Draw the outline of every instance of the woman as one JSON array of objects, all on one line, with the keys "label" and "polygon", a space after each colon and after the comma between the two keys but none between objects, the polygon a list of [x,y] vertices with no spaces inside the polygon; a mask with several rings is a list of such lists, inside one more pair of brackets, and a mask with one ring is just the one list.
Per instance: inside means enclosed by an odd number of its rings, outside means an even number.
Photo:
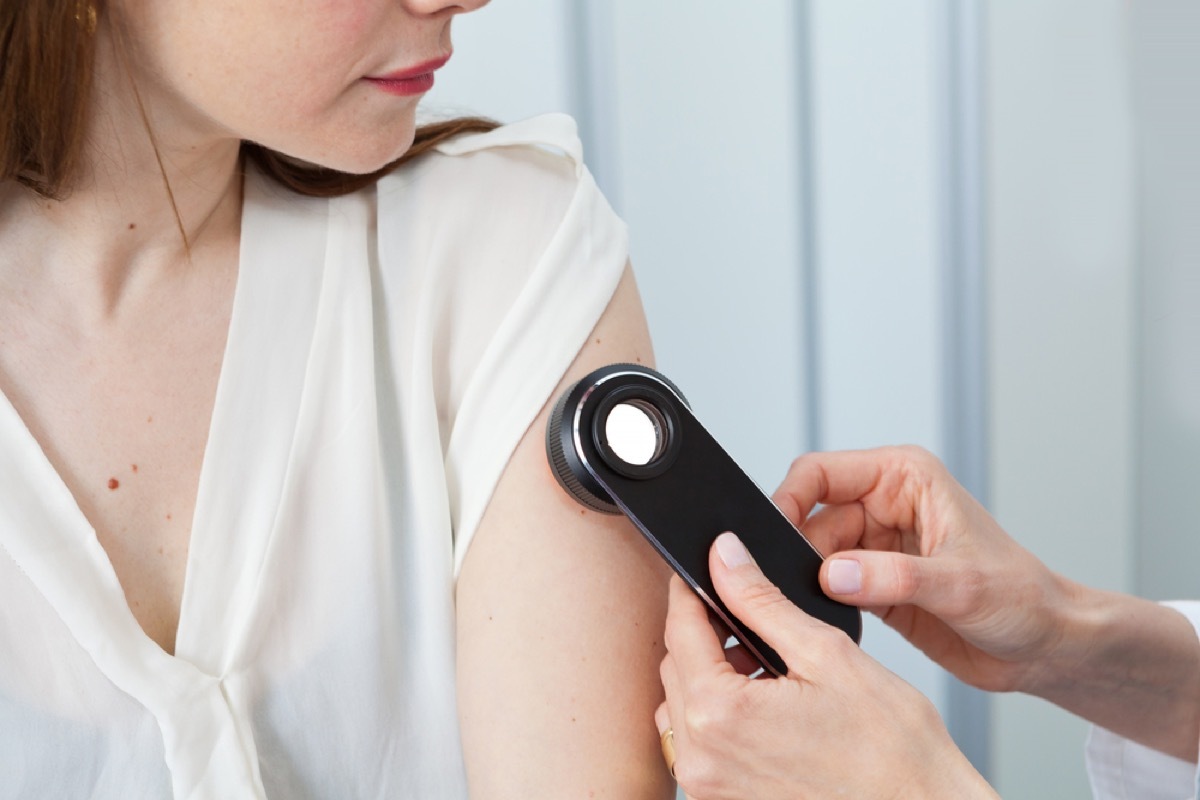
[{"label": "woman", "polygon": [[548,474],[540,451],[546,401],[571,380],[611,360],[651,361],[650,345],[627,261],[625,233],[582,166],[571,122],[551,117],[501,129],[473,121],[421,130],[405,164],[394,164],[414,143],[414,107],[450,54],[450,21],[484,0],[351,0],[300,4],[275,0],[6,0],[0,6],[0,477],[0,797],[189,798],[424,797],[586,797],[665,797],[671,789],[648,718],[662,696],[656,677],[667,585],[659,561],[625,523],[580,511]]},{"label": "woman", "polygon": [[[993,691],[1020,691],[1042,697],[1097,724],[1089,744],[1089,769],[1098,797],[1181,797],[1195,794],[1200,720],[1200,604],[1159,605],[1124,595],[1090,589],[1051,572],[1009,537],[931,455],[917,449],[898,449],[809,455],[796,461],[774,499],[792,520],[806,520],[804,532],[820,551],[832,554],[821,567],[821,586],[833,598],[871,610],[939,664],[970,685]],[[668,654],[660,668],[668,699],[655,715],[676,775],[690,798],[894,797],[963,798],[996,796],[954,746],[930,702],[860,651],[843,634],[806,616],[771,586],[731,532],[717,539],[709,559],[715,586],[733,612],[762,636],[790,665],[786,679],[750,681],[728,664],[699,601],[676,580],[672,587],[667,632]]]}]

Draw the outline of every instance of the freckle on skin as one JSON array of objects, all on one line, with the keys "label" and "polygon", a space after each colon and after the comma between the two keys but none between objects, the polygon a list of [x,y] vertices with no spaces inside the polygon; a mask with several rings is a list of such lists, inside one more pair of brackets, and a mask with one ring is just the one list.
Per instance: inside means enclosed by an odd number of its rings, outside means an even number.
[{"label": "freckle on skin", "polygon": [[172,519],[172,514],[168,513],[165,518],[169,521],[170,520]]},{"label": "freckle on skin", "polygon": [[128,229],[133,231],[136,227],[136,223],[131,222],[130,224],[129,222]]},{"label": "freckle on skin", "polygon": [[153,422],[153,418],[152,416],[148,416],[146,421],[147,423],[151,423]]},{"label": "freckle on skin", "polygon": [[108,481],[107,485],[110,490],[115,490],[119,488],[119,481],[115,477],[111,477]]},{"label": "freckle on skin", "polygon": [[138,471],[138,465],[136,464],[131,464],[131,468],[132,472],[136,474]]}]

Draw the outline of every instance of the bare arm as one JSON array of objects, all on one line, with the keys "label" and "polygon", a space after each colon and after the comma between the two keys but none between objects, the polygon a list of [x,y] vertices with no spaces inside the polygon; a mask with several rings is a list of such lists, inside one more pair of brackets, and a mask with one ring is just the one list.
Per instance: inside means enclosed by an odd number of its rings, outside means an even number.
[{"label": "bare arm", "polygon": [[1066,581],[1071,602],[1050,612],[1060,618],[1063,636],[1043,668],[1032,675],[1023,689],[1122,736],[1187,761],[1195,762],[1200,744],[1200,643],[1190,622],[1176,610],[1127,595],[1090,589]]},{"label": "bare arm", "polygon": [[[524,436],[499,483],[466,557],[457,587],[459,713],[472,798],[667,798],[674,788],[661,759],[652,713],[663,697],[657,669],[664,652],[662,638],[668,583],[667,568],[627,520],[585,510],[558,488],[544,456],[544,431],[550,408],[545,408]],[[653,356],[633,276],[627,271],[610,305],[557,391],[599,366],[618,361],[650,363]]]}]

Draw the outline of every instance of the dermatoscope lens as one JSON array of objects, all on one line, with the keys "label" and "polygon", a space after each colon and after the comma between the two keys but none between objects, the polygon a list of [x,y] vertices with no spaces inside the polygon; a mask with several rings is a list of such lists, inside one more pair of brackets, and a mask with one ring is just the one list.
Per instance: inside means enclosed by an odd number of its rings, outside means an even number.
[{"label": "dermatoscope lens", "polygon": [[648,402],[639,399],[618,403],[609,412],[605,422],[605,436],[608,446],[616,456],[627,464],[635,466],[646,466],[662,455],[665,449],[667,430],[667,424],[661,412]]}]

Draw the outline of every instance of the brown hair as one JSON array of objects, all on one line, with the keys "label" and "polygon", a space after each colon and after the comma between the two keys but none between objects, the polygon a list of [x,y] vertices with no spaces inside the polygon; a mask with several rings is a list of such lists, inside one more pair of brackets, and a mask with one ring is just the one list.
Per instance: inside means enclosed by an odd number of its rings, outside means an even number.
[{"label": "brown hair", "polygon": [[413,144],[402,156],[377,171],[367,174],[351,174],[297,161],[255,143],[243,142],[242,151],[245,158],[257,165],[264,174],[291,190],[304,195],[323,197],[332,197],[351,193],[370,185],[399,166],[432,150],[440,143],[465,133],[484,132],[495,129],[499,123],[482,117],[461,117],[420,126],[416,130]]},{"label": "brown hair", "polygon": [[[79,170],[95,52],[94,33],[96,14],[102,11],[101,0],[0,0],[0,181],[16,180],[48,198],[62,198]],[[351,193],[371,184],[400,165],[434,149],[440,143],[463,133],[489,131],[498,126],[494,121],[470,116],[418,127],[412,146],[402,157],[371,174],[356,175],[299,162],[255,143],[243,142],[243,155],[269,177],[291,190],[307,195],[329,197]]]}]

